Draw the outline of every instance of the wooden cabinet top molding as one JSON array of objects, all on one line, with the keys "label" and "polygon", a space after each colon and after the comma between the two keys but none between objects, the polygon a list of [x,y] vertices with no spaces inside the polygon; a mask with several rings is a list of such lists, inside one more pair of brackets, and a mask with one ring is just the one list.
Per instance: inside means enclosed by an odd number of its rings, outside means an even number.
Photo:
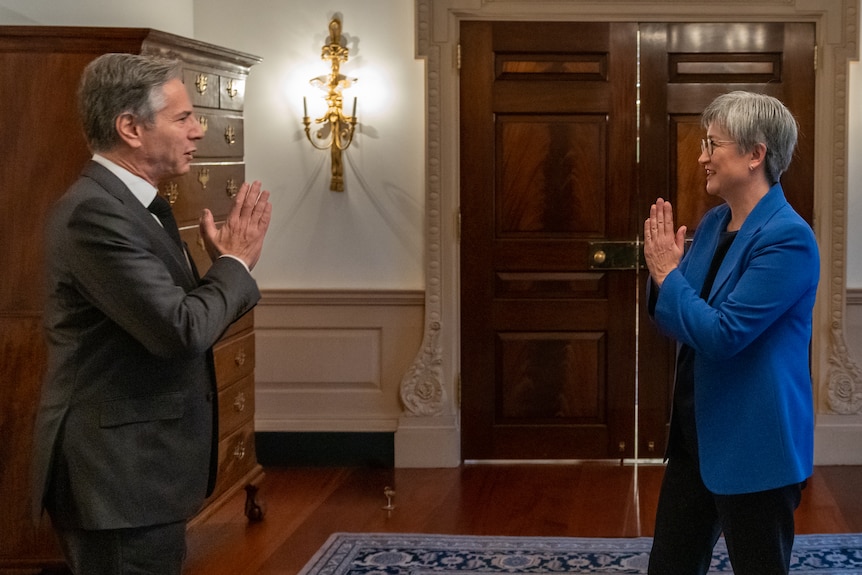
[{"label": "wooden cabinet top molding", "polygon": [[143,52],[181,60],[190,65],[216,68],[222,71],[226,70],[242,75],[247,75],[250,67],[263,61],[260,57],[192,39],[149,28],[128,28],[53,26],[0,26],[0,52],[46,52],[55,53],[89,52],[100,54],[110,51]]}]

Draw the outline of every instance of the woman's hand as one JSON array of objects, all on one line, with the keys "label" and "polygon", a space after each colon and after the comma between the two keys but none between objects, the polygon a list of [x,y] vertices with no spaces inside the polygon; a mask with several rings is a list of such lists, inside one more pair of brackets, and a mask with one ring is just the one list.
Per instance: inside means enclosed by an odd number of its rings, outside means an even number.
[{"label": "woman's hand", "polygon": [[674,233],[673,211],[670,203],[658,198],[655,204],[651,205],[649,217],[644,221],[644,253],[647,266],[654,282],[660,287],[667,275],[677,267],[684,253],[686,226],[682,226]]}]

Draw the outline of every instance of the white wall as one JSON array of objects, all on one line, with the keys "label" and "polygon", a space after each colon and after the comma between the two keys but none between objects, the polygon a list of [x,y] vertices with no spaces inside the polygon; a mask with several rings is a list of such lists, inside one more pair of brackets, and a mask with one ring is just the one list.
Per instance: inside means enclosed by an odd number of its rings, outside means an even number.
[{"label": "white wall", "polygon": [[[360,3],[322,0],[245,0],[195,0],[195,35],[198,40],[221,44],[262,57],[264,62],[252,69],[247,85],[245,138],[248,179],[260,179],[273,194],[274,214],[264,253],[254,272],[262,289],[424,289],[424,64],[415,59],[413,3],[403,0],[364,0]],[[345,193],[329,191],[330,153],[313,149],[305,137],[301,120],[303,95],[307,97],[309,116],[320,116],[325,108],[321,91],[309,85],[309,79],[330,73],[329,63],[320,59],[321,48],[327,41],[329,20],[340,10],[350,60],[341,66],[341,73],[359,80],[344,92],[347,114],[354,96],[358,98],[358,134],[344,156]]]},{"label": "white wall", "polygon": [[[262,289],[424,289],[424,65],[415,58],[413,3],[402,0],[364,0],[361,4],[299,0],[249,0],[242,2],[216,0],[71,0],[0,0],[0,25],[76,25],[150,27],[262,56],[264,62],[252,69],[247,88],[245,138],[248,179],[260,179],[273,194],[274,216],[265,251],[254,273]],[[312,149],[302,130],[302,96],[308,96],[310,116],[322,114],[322,92],[308,85],[308,79],[329,73],[327,63],[320,59],[321,47],[327,40],[329,19],[342,9],[344,32],[350,51],[349,61],[342,66],[342,73],[360,80],[344,93],[348,103],[357,96],[359,122],[356,139],[344,157],[346,193],[329,192],[329,153]]]},{"label": "white wall", "polygon": [[190,37],[194,32],[193,9],[193,0],[150,0],[143,2],[136,0],[0,0],[0,25],[42,25],[139,27],[152,28],[179,35]]}]

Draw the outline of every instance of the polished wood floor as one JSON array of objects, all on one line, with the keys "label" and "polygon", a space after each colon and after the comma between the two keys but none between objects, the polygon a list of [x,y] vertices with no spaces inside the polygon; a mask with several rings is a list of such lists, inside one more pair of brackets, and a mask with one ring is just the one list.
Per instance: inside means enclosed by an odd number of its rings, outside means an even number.
[{"label": "polished wood floor", "polygon": [[[259,489],[267,508],[264,521],[250,524],[244,516],[244,492],[190,531],[186,575],[295,575],[333,532],[384,532],[535,536],[620,537],[650,536],[663,469],[660,465],[631,465],[584,463],[572,465],[532,465],[526,466],[470,465],[454,469],[354,469],[334,468],[268,469]],[[797,533],[831,533],[862,532],[862,501],[858,487],[862,482],[862,466],[817,467],[797,512]],[[385,487],[394,489],[394,510],[386,511]]]}]

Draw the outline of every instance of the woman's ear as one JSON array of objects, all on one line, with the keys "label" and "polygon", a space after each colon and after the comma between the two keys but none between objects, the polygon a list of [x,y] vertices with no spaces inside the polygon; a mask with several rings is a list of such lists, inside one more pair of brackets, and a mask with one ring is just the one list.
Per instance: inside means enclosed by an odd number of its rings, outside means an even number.
[{"label": "woman's ear", "polygon": [[756,144],[753,149],[750,153],[749,170],[752,171],[765,162],[766,156],[766,152],[767,148],[765,144],[761,142]]}]

